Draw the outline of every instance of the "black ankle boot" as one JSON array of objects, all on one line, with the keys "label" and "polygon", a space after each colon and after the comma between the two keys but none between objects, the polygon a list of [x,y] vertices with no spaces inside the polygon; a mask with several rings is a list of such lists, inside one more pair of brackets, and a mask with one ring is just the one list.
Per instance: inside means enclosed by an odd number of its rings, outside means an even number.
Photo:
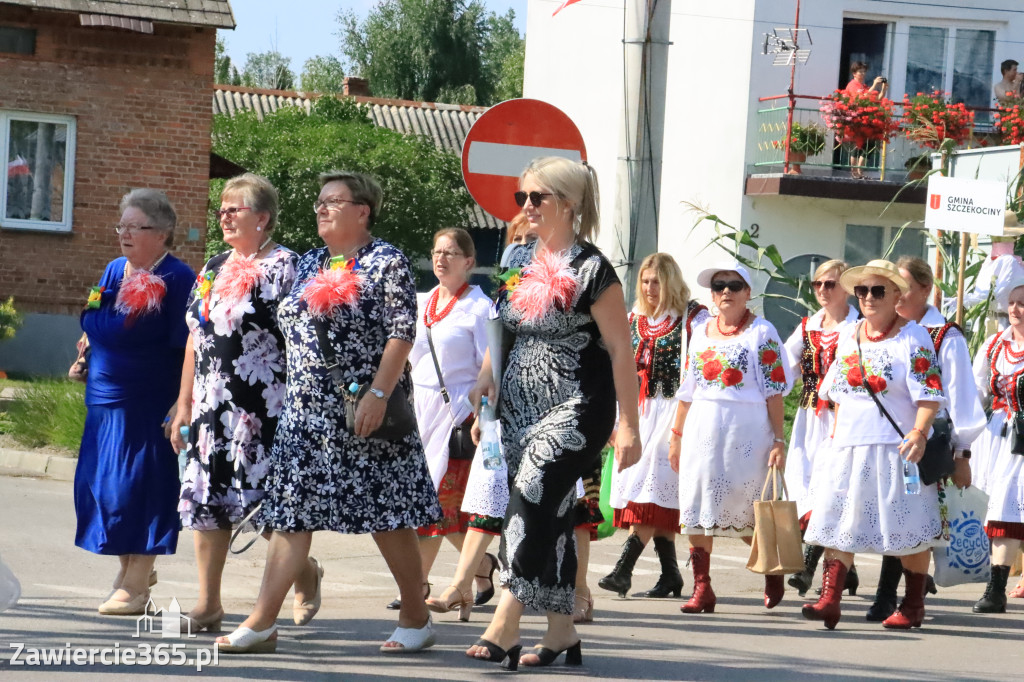
[{"label": "black ankle boot", "polygon": [[991,575],[983,596],[973,607],[973,613],[1005,613],[1007,601],[1005,589],[1010,570],[1010,566],[1000,565],[992,565],[991,570]]},{"label": "black ankle boot", "polygon": [[631,577],[636,562],[644,548],[644,543],[634,534],[630,534],[623,547],[620,557],[611,573],[599,580],[598,585],[603,589],[618,593],[622,597],[626,596],[631,586]]},{"label": "black ankle boot", "polygon": [[804,570],[799,573],[793,575],[788,579],[788,584],[798,590],[800,596],[804,596],[806,592],[810,589],[820,559],[824,551],[824,547],[815,545],[805,545],[804,560]]},{"label": "black ankle boot", "polygon": [[874,602],[868,610],[865,617],[868,621],[877,622],[884,621],[897,610],[897,592],[903,569],[901,560],[897,557],[883,556],[881,568]]},{"label": "black ankle boot", "polygon": [[859,577],[855,565],[850,565],[845,583],[845,588],[850,596],[855,596],[859,585]]},{"label": "black ankle boot", "polygon": [[643,596],[649,598],[665,598],[671,594],[679,599],[684,583],[678,565],[675,544],[673,540],[665,537],[657,536],[653,538],[655,550],[661,563],[661,574],[656,584],[652,589],[645,592]]}]

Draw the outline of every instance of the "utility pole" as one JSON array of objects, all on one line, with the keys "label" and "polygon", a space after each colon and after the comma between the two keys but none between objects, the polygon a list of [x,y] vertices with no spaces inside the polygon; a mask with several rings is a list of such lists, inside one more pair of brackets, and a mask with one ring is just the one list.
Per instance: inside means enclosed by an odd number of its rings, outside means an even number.
[{"label": "utility pole", "polygon": [[624,283],[627,301],[631,300],[639,274],[637,270],[644,257],[657,251],[664,134],[671,0],[626,0],[623,48],[624,64],[624,83],[619,162],[617,167],[615,228],[618,238],[616,260],[627,264]]}]

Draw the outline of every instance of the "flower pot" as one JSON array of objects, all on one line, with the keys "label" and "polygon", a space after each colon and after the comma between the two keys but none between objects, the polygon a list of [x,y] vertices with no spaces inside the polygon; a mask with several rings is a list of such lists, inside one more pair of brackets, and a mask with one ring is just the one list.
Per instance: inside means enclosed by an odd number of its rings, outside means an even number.
[{"label": "flower pot", "polygon": [[806,153],[802,152],[793,152],[791,151],[789,155],[789,167],[788,174],[801,174],[801,164],[806,161]]},{"label": "flower pot", "polygon": [[907,180],[919,180],[925,177],[927,171],[923,170],[916,169],[907,172]]}]

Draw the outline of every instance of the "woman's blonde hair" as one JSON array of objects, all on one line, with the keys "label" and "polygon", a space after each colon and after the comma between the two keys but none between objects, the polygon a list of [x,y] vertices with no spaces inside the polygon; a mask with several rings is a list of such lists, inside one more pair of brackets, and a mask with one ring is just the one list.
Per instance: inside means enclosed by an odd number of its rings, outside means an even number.
[{"label": "woman's blonde hair", "polygon": [[848,263],[839,259],[831,259],[818,266],[814,272],[813,279],[817,280],[825,274],[834,270],[838,279],[849,267]]},{"label": "woman's blonde hair", "polygon": [[[643,260],[639,269],[639,276],[637,280],[635,300],[637,309],[643,314],[649,317],[657,317],[669,310],[673,310],[682,315],[685,314],[690,300],[690,291],[683,278],[680,268],[672,256],[666,253],[660,252],[649,255]],[[656,273],[660,286],[661,295],[657,308],[652,310],[643,294],[642,287],[643,273],[647,270],[652,270]]]},{"label": "woman's blonde hair", "polygon": [[595,171],[589,164],[560,157],[542,157],[533,160],[520,176],[521,181],[529,175],[533,177],[539,184],[560,199],[573,205],[573,215],[572,222],[577,242],[594,241],[599,231],[599,190]]},{"label": "woman's blonde hair", "polygon": [[934,285],[934,276],[931,267],[921,258],[907,256],[903,256],[896,263],[897,268],[908,271],[914,281],[919,285],[926,288],[930,291]]},{"label": "woman's blonde hair", "polygon": [[279,210],[279,196],[277,190],[267,178],[256,174],[248,172],[230,179],[225,184],[221,194],[222,198],[229,195],[238,196],[255,212],[264,212],[268,214],[268,221],[263,230],[269,235],[276,227]]}]

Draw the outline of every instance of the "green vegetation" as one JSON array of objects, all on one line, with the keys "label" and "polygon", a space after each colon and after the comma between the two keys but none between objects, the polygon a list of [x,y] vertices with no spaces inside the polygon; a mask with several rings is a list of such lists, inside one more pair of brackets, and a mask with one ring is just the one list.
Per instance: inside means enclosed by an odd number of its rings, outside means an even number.
[{"label": "green vegetation", "polygon": [[22,316],[15,310],[13,298],[8,298],[6,302],[0,303],[0,341],[13,337],[16,331],[22,324]]},{"label": "green vegetation", "polygon": [[31,382],[16,382],[20,386],[16,399],[8,405],[6,413],[0,413],[0,432],[11,436],[19,443],[28,447],[54,446],[74,452],[78,450],[85,423],[84,384],[76,383],[65,380],[40,380]]},{"label": "green vegetation", "polygon": [[[472,201],[462,182],[461,159],[449,151],[439,149],[426,137],[408,136],[374,125],[351,98],[322,97],[316,100],[309,115],[300,107],[284,107],[260,121],[252,111],[233,116],[215,116],[213,127],[213,151],[269,179],[280,192],[280,216],[274,239],[301,253],[320,245],[313,205],[319,191],[318,174],[334,169],[372,173],[381,184],[385,201],[372,233],[396,245],[412,260],[429,252],[434,232],[443,227],[464,225]],[[211,256],[226,249],[218,222],[210,215],[206,255]],[[212,181],[210,206],[219,207],[223,181]]]}]

